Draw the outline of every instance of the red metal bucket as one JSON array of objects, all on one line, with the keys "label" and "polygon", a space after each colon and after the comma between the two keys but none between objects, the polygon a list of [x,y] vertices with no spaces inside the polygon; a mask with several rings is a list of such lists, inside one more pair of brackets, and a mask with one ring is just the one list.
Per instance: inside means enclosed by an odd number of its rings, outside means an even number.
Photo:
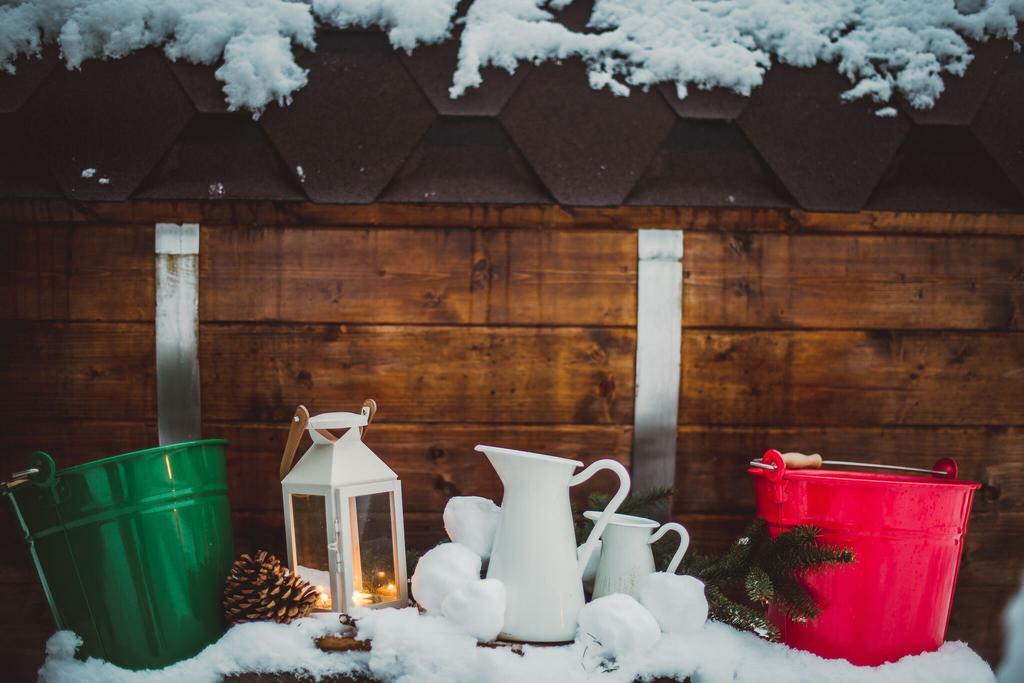
[{"label": "red metal bucket", "polygon": [[796,525],[807,524],[821,528],[821,542],[853,549],[855,563],[805,575],[804,584],[822,607],[821,615],[807,623],[792,622],[776,610],[769,609],[768,617],[779,627],[783,643],[828,658],[844,658],[857,665],[872,666],[938,648],[944,641],[974,491],[980,484],[958,480],[956,464],[952,459],[941,459],[933,470],[946,474],[927,477],[888,474],[787,468],[780,452],[771,449],[747,471],[755,477],[758,516],[766,521],[773,537]]}]

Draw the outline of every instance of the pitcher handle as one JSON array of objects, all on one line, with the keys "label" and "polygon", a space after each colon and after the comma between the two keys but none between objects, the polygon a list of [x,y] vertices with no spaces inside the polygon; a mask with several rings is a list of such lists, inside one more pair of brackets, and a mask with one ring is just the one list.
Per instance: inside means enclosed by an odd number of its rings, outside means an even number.
[{"label": "pitcher handle", "polygon": [[579,573],[582,575],[601,535],[611,517],[617,510],[628,494],[630,485],[629,473],[623,465],[614,459],[603,459],[595,462],[569,480],[570,488],[589,479],[600,470],[611,470],[619,477],[619,488],[597,520],[585,543],[580,548],[578,554]]},{"label": "pitcher handle", "polygon": [[658,540],[668,532],[673,531],[677,532],[680,537],[680,543],[676,551],[666,569],[666,573],[675,574],[689,545],[690,539],[688,532],[683,525],[673,522],[663,524],[648,540],[648,544],[652,544]]}]

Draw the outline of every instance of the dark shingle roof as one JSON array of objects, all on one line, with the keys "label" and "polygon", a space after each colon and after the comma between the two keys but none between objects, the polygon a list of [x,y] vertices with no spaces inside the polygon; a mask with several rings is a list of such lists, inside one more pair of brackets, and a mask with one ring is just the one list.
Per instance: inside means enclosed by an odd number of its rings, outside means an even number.
[{"label": "dark shingle roof", "polygon": [[[873,102],[841,103],[840,95],[850,84],[829,64],[807,69],[776,65],[749,99],[723,91],[696,92],[680,103],[671,86],[633,90],[628,98],[590,89],[580,62],[522,67],[516,75],[488,73],[482,87],[453,102],[446,95],[455,60],[455,43],[422,48],[409,55],[392,50],[383,35],[370,32],[328,32],[318,38],[318,51],[299,57],[310,78],[289,107],[271,106],[260,119],[226,111],[213,67],[172,64],[157,50],[145,50],[120,60],[86,62],[79,71],[67,71],[52,51],[41,60],[20,60],[17,75],[0,75],[0,136],[6,159],[0,174],[0,197],[63,197],[80,200],[175,199],[266,199],[274,201],[531,204],[556,202],[568,206],[661,205],[706,206],[795,206],[809,210],[1022,211],[1024,200],[1024,57],[1013,53],[1007,40],[980,44],[965,77],[947,77],[947,91],[934,110],[920,113],[899,102],[896,117],[878,118]],[[84,168],[97,168],[94,178],[82,178]]]}]

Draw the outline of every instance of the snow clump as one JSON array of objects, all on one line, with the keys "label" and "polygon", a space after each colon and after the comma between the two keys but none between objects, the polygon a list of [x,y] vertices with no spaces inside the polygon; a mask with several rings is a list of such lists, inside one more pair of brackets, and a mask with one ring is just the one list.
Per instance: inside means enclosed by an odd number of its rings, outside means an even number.
[{"label": "snow clump", "polygon": [[653,647],[661,635],[659,627],[651,613],[630,596],[616,593],[599,598],[588,603],[580,610],[578,617],[579,636],[591,638],[605,659],[616,660],[645,652]]},{"label": "snow clump", "polygon": [[444,543],[433,548],[423,555],[418,561],[411,580],[412,594],[419,605],[429,612],[440,614],[443,602],[446,597],[458,589],[480,580],[482,562],[480,556],[464,545],[457,543]]},{"label": "snow clump", "polygon": [[461,587],[449,594],[442,602],[441,612],[446,619],[479,641],[488,642],[495,640],[503,628],[507,601],[505,585],[497,579],[484,579]]},{"label": "snow clump", "polygon": [[640,603],[651,612],[663,632],[677,634],[691,634],[699,630],[707,621],[709,606],[705,594],[703,582],[691,576],[657,572],[644,577],[640,584]]},{"label": "snow clump", "polygon": [[485,560],[490,557],[497,525],[502,509],[489,499],[473,496],[451,497],[446,505],[443,514],[444,527],[449,537],[453,542],[462,544],[468,547]]},{"label": "snow clump", "polygon": [[365,670],[359,658],[343,657],[317,649],[314,638],[338,631],[338,613],[322,613],[285,625],[272,622],[253,622],[233,626],[218,640],[193,657],[161,669],[135,671],[122,668],[93,656],[84,661],[74,657],[83,640],[72,631],[58,631],[46,642],[47,657],[39,671],[38,680],[45,683],[177,683],[181,681],[192,683],[219,683],[229,676],[248,672],[272,674],[284,671],[297,671],[308,677],[318,679],[330,676],[342,676]]},{"label": "snow clump", "polygon": [[582,666],[596,646],[587,636],[565,647],[480,648],[476,640],[442,617],[419,614],[415,608],[397,609],[362,609],[357,615],[359,637],[372,640],[372,652],[326,653],[315,647],[314,638],[338,631],[338,613],[323,613],[284,625],[265,621],[234,626],[219,640],[192,658],[159,670],[129,671],[93,657],[84,662],[71,656],[79,638],[70,632],[60,632],[51,639],[39,679],[44,683],[216,683],[233,674],[294,672],[297,676],[320,680],[332,676],[369,676],[376,680],[423,683],[474,683],[482,680],[509,683],[625,683],[662,677],[684,680],[688,676],[697,683],[805,683],[810,680],[837,683],[992,683],[996,680],[987,664],[964,643],[946,643],[937,651],[909,657],[878,667],[857,667],[844,660],[827,660],[771,642],[713,621],[693,635],[661,634],[651,649],[616,659],[615,667],[593,670]]}]

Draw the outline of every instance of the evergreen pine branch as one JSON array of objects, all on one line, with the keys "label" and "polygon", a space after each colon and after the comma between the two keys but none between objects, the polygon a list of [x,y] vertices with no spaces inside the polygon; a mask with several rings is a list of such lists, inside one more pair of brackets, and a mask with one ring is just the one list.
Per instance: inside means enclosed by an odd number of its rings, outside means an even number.
[{"label": "evergreen pine branch", "polygon": [[772,601],[775,596],[775,591],[773,583],[771,579],[765,571],[760,567],[753,567],[747,574],[744,580],[744,588],[747,596],[753,603],[765,605]]},{"label": "evergreen pine branch", "polygon": [[786,616],[795,621],[805,622],[814,618],[820,614],[820,610],[810,593],[796,580],[792,578],[787,578],[775,582],[775,594],[772,604],[783,612]]},{"label": "evergreen pine branch", "polygon": [[730,599],[715,586],[710,584],[705,587],[706,595],[709,605],[709,615],[712,619],[732,626],[739,629],[752,632],[771,641],[778,641],[780,636],[778,629],[768,620],[763,612],[736,601]]},{"label": "evergreen pine branch", "polygon": [[796,526],[779,535],[765,549],[764,563],[769,572],[774,575],[785,575],[804,568],[814,561],[817,549],[816,540],[819,533],[817,528],[809,526]]},{"label": "evergreen pine branch", "polygon": [[820,528],[802,525],[791,528],[772,541],[766,551],[765,565],[772,576],[782,576],[823,567],[831,567],[852,562],[854,558],[852,550],[819,544]]},{"label": "evergreen pine branch", "polygon": [[756,554],[766,538],[766,527],[762,521],[758,520],[749,526],[746,533],[734,541],[730,547],[721,555],[715,558],[704,558],[703,565],[695,576],[707,582],[716,583],[731,580],[742,580],[749,570],[752,557]]}]

